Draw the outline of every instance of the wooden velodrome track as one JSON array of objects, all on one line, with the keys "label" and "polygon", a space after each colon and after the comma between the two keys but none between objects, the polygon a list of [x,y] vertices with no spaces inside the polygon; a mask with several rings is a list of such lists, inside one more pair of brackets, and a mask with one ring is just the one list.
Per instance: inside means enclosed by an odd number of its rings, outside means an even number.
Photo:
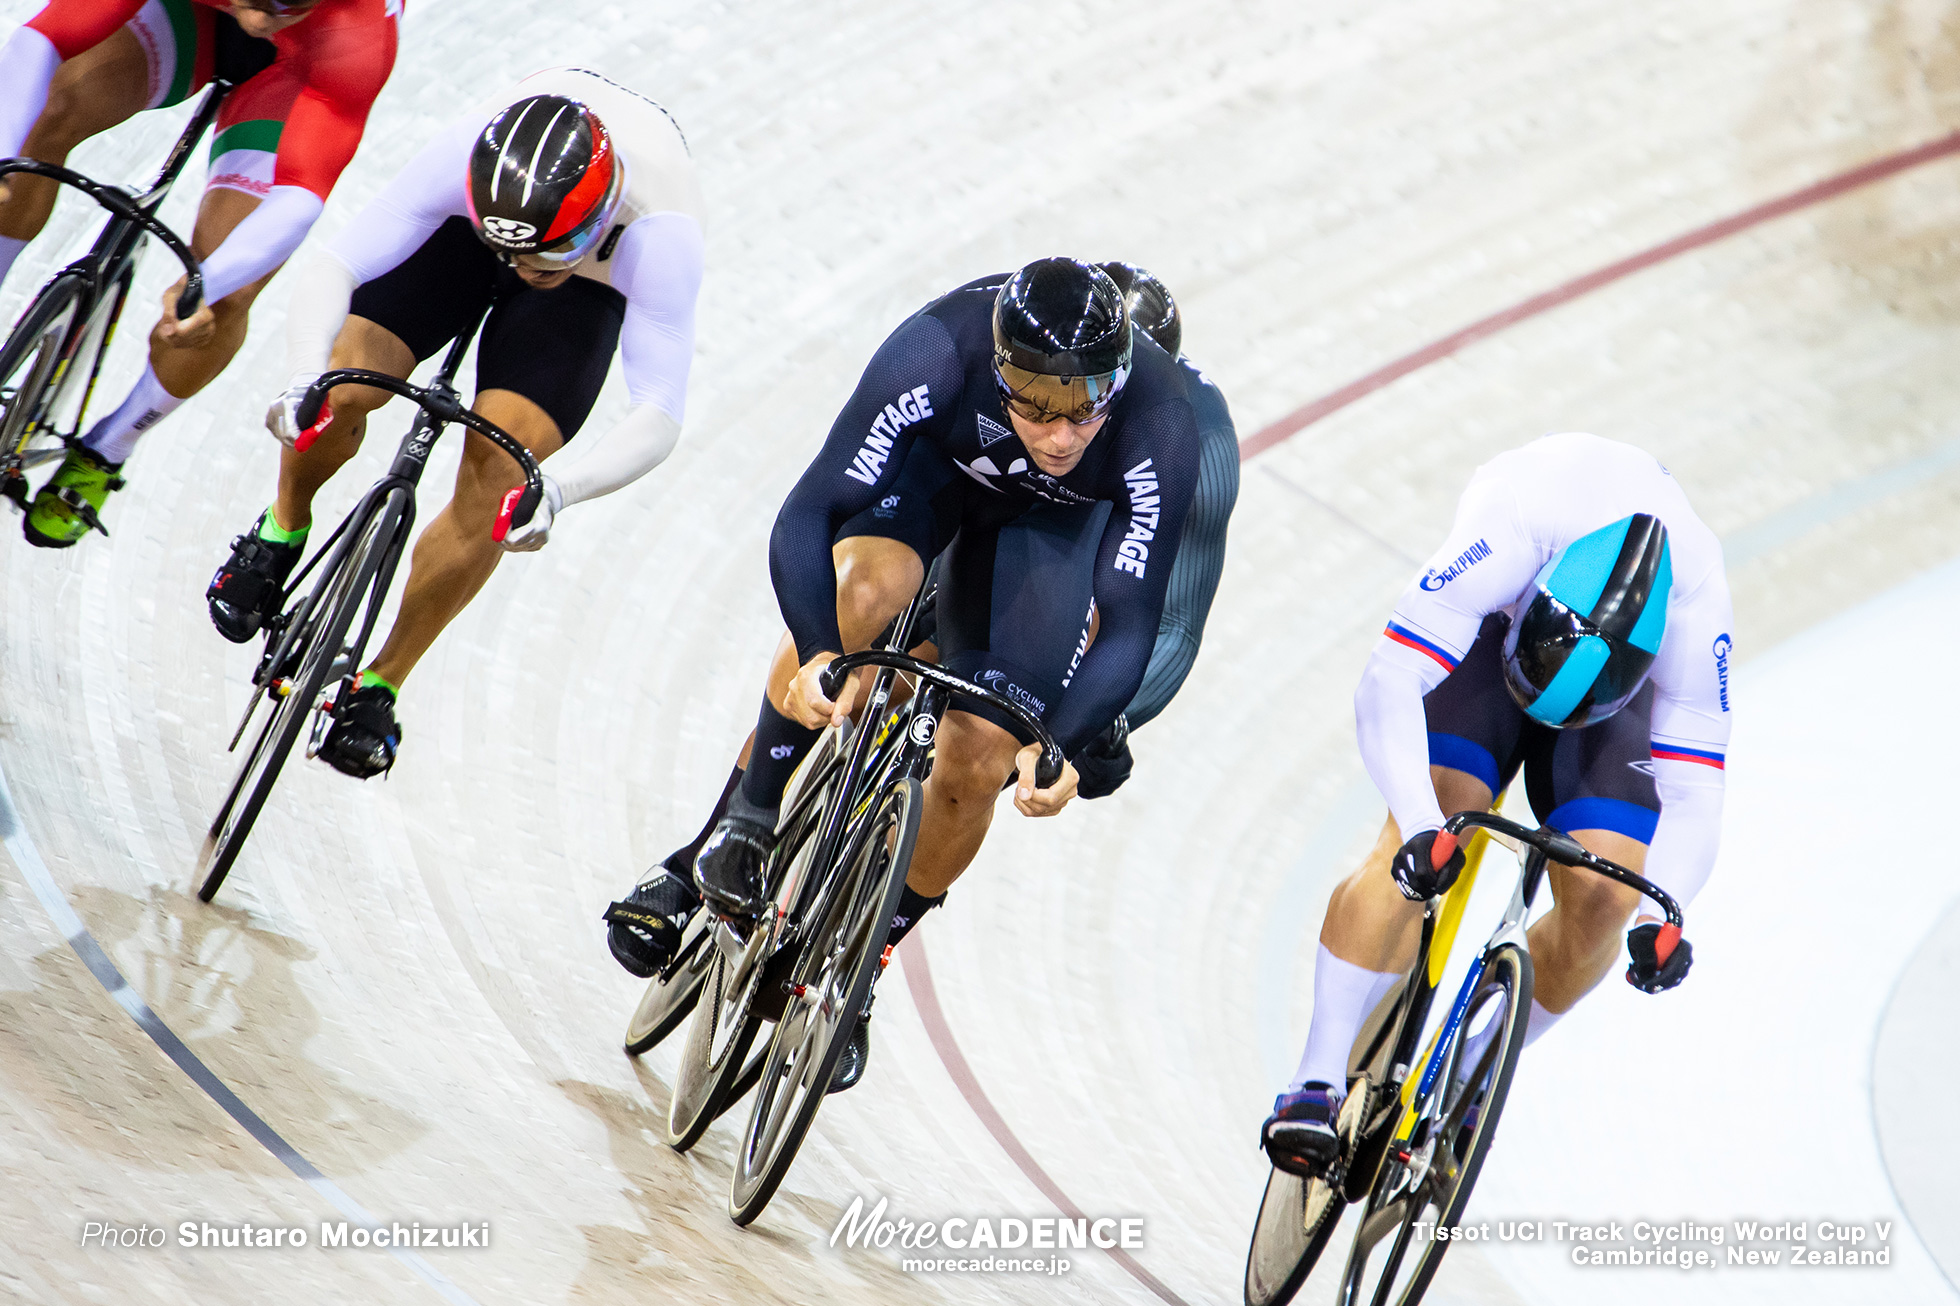
[{"label": "wooden velodrome track", "polygon": [[[709,265],[691,407],[680,452],[638,487],[567,513],[544,553],[510,560],[407,686],[403,761],[385,783],[294,767],[216,905],[190,896],[201,834],[231,772],[223,750],[254,656],[212,633],[199,596],[213,566],[269,494],[276,450],[257,418],[281,376],[284,281],[268,291],[238,363],[142,447],[102,538],[61,556],[0,545],[0,767],[9,789],[0,888],[0,1299],[31,1301],[915,1302],[1234,1300],[1262,1170],[1255,1130],[1305,1024],[1313,930],[1327,891],[1380,819],[1353,747],[1349,691],[1383,617],[1480,460],[1548,429],[1584,428],[1643,444],[1669,465],[1729,547],[1743,685],[1750,661],[1960,551],[1960,157],[1930,157],[1670,248],[1666,242],[1937,140],[1960,127],[1960,18],[1940,3],[1359,4],[885,6],[480,5],[413,3],[400,64],[323,225],[340,223],[459,105],[545,63],[585,62],[667,103],[689,135],[710,205]],[[1187,336],[1251,436],[1336,395],[1247,465],[1224,582],[1197,672],[1174,708],[1137,740],[1138,775],[1120,795],[1036,825],[1004,813],[978,865],[884,985],[868,1082],[829,1104],[781,1196],[751,1232],[725,1220],[731,1127],[683,1158],[660,1144],[671,1056],[630,1063],[617,1047],[637,986],[605,956],[597,912],[698,822],[746,725],[777,626],[763,552],[772,514],[874,345],[904,313],[951,284],[1055,251],[1144,263],[1180,296]],[[1885,1216],[1869,1202],[1838,1209],[1828,1174],[1748,1210],[1711,1193],[1811,1119],[1803,1081],[1765,1084],[1751,1135],[1714,1161],[1582,1097],[1593,1089],[1695,1116],[1750,1068],[1669,1057],[1669,1026],[1763,999],[1721,953],[1750,947],[1749,895],[1773,893],[1778,867],[1733,839],[1706,899],[1731,936],[1700,934],[1698,982],[1647,1008],[1614,983],[1538,1050],[1521,1080],[1539,1124],[1511,1121],[1489,1178],[1493,1217]],[[902,1273],[894,1256],[826,1246],[843,1207],[882,1194],[907,1218],[1053,1215],[1056,1195],[1090,1215],[1143,1215],[1148,1239],[1131,1266],[1087,1254],[1066,1277]],[[491,1221],[490,1250],[430,1252],[419,1268],[382,1252],[83,1250],[84,1222],[318,1224],[340,1200],[388,1221]],[[1902,1232],[1890,1279],[1666,1278],[1694,1300],[1954,1300],[1924,1247]],[[1568,1300],[1547,1261],[1463,1249],[1431,1300]],[[100,176],[147,174],[176,130],[175,112],[134,123],[76,156]],[[129,1017],[145,1007],[291,1151],[285,1159],[236,1122]],[[1882,993],[1950,894],[1899,904],[1896,941],[1855,960]],[[72,206],[0,291],[7,317],[89,225]],[[152,258],[107,390],[120,391],[168,270]],[[118,1002],[67,944],[53,895],[129,982]],[[323,517],[347,506],[393,448],[381,435],[323,499]],[[1870,1101],[1850,1097],[1838,1125],[1882,1185]],[[1509,310],[1654,249],[1639,267],[1527,316]],[[1593,1296],[1644,1300],[1662,1281],[1627,1273],[1584,1278]],[[1662,1205],[1615,1205],[1621,1170],[1666,1181]],[[1820,892],[1779,949],[1812,947],[1833,904]],[[431,466],[424,518],[447,493],[455,447]]]}]

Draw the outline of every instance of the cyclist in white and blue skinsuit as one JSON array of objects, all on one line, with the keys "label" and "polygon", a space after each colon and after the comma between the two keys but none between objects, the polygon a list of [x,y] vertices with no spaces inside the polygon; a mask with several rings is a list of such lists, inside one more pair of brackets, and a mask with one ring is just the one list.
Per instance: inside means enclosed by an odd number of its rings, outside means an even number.
[{"label": "cyclist in white and blue skinsuit", "polygon": [[[1486,809],[1521,769],[1537,819],[1571,834],[1589,851],[1643,873],[1685,905],[1705,882],[1717,853],[1730,714],[1731,603],[1719,544],[1665,468],[1638,448],[1585,434],[1557,434],[1498,456],[1478,470],[1462,498],[1450,536],[1399,601],[1356,691],[1357,735],[1363,759],[1392,813],[1374,852],[1334,893],[1320,936],[1312,1024],[1300,1066],[1261,1134],[1276,1167],[1312,1175],[1339,1152],[1332,1129],[1358,1028],[1413,960],[1420,902],[1447,889],[1464,863],[1461,851],[1435,870],[1431,847],[1447,813]],[[1554,865],[1548,876],[1557,906],[1528,931],[1536,984],[1527,1041],[1540,1035],[1613,968],[1627,917],[1641,910],[1628,939],[1628,982],[1650,993],[1678,985],[1693,957],[1684,940],[1663,960],[1655,944],[1661,925],[1652,904],[1617,882]]]}]

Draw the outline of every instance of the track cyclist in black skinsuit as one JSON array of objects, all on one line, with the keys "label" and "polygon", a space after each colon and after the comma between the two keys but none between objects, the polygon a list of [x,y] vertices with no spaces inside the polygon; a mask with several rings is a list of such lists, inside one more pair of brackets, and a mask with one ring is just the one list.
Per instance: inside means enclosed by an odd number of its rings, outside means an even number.
[{"label": "track cyclist in black skinsuit", "polygon": [[[771,575],[790,632],[772,669],[747,768],[730,779],[726,814],[706,840],[693,868],[699,888],[722,914],[753,915],[785,785],[824,725],[850,711],[861,685],[854,678],[832,703],[821,694],[819,674],[834,657],[869,646],[919,589],[931,561],[942,553],[936,636],[942,666],[1024,702],[1041,716],[1072,760],[1135,698],[1159,635],[1167,590],[1199,474],[1199,432],[1180,367],[1144,333],[1133,332],[1122,294],[1103,270],[1068,259],[1048,259],[951,292],[907,319],[878,349],[820,451],[780,511],[771,540]],[[1053,816],[1077,793],[1077,769],[1071,764],[1050,790],[1033,787],[1038,747],[981,710],[949,712],[941,724],[917,848],[888,943],[894,948],[979,852],[1002,784],[1017,777],[1015,805],[1025,816]],[[654,878],[607,912],[614,955],[634,973],[650,973],[669,955],[697,904],[692,885],[671,872]],[[868,1008],[831,1089],[855,1084],[868,1055]],[[1091,555],[1079,545],[1093,517],[1108,513]],[[1081,647],[1092,601],[1100,626],[1086,652]]]}]

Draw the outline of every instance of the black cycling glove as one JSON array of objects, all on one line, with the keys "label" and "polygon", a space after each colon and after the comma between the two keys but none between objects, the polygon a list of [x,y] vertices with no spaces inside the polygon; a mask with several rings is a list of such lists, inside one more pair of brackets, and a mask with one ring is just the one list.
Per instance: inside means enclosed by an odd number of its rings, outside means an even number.
[{"label": "black cycling glove", "polygon": [[1413,901],[1424,901],[1447,891],[1465,867],[1466,859],[1461,846],[1456,846],[1440,870],[1433,863],[1433,847],[1441,831],[1431,830],[1419,833],[1405,842],[1395,855],[1391,867],[1395,881],[1403,896]]},{"label": "black cycling glove", "polygon": [[1078,798],[1093,799],[1107,796],[1127,782],[1133,768],[1133,760],[1128,741],[1128,725],[1126,717],[1119,715],[1115,722],[1081,749],[1071,761],[1078,773]]},{"label": "black cycling glove", "polygon": [[1678,931],[1671,931],[1676,942],[1665,961],[1659,960],[1657,943],[1663,926],[1650,922],[1635,927],[1626,935],[1630,962],[1625,974],[1628,983],[1643,992],[1653,994],[1674,988],[1684,979],[1692,964],[1692,948],[1686,939],[1679,937]]}]

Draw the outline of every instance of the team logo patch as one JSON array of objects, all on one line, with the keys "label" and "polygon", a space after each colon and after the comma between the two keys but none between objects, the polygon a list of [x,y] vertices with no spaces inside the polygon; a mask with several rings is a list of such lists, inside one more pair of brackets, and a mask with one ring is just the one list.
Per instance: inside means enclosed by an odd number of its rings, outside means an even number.
[{"label": "team logo patch", "polygon": [[980,446],[985,449],[1003,439],[1011,438],[1012,432],[1006,427],[981,414],[976,414],[977,432]]},{"label": "team logo patch", "polygon": [[530,223],[494,216],[483,218],[482,226],[484,233],[494,240],[509,243],[516,243],[528,240],[536,234],[536,227]]}]

